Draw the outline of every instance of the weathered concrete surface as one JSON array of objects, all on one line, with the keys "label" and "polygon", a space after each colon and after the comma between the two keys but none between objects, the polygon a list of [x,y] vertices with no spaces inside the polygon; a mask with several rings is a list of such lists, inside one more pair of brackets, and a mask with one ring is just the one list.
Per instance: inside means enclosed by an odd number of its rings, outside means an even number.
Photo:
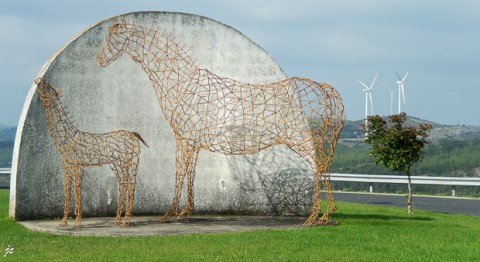
[{"label": "weathered concrete surface", "polygon": [[105,217],[87,218],[83,220],[81,228],[63,227],[59,227],[60,220],[42,220],[24,221],[20,223],[29,229],[42,232],[57,234],[92,236],[141,236],[164,235],[172,235],[202,233],[244,232],[248,231],[274,229],[284,229],[301,228],[303,223],[306,218],[297,216],[278,216],[274,217],[268,216],[194,216],[184,220],[180,220],[174,219],[167,223],[160,223],[157,216],[134,216],[131,221],[131,225],[127,227],[123,227],[112,224],[113,217]]},{"label": "weathered concrete surface", "polygon": [[[235,29],[207,18],[189,14],[158,12],[140,12],[123,15],[103,21],[87,29],[68,43],[49,59],[39,74],[57,88],[63,88],[63,102],[80,131],[100,133],[123,129],[139,132],[151,147],[143,147],[137,179],[134,214],[163,214],[168,208],[173,198],[175,180],[175,141],[171,130],[163,116],[148,78],[138,65],[125,55],[106,68],[102,68],[95,59],[100,50],[106,35],[106,29],[114,19],[126,19],[135,23],[154,25],[161,30],[172,32],[201,66],[217,74],[246,82],[263,83],[286,78],[281,69],[264,50]],[[307,214],[311,205],[310,181],[311,175],[305,162],[284,146],[276,146],[252,155],[230,156],[204,151],[200,152],[195,183],[195,211],[201,213],[260,214]],[[27,96],[18,127],[12,167],[10,206],[10,216],[20,220],[62,216],[63,207],[63,179],[59,154],[50,137],[47,129],[44,110],[33,85]],[[84,216],[113,216],[116,210],[117,192],[116,178],[108,167],[92,167],[85,170],[83,193]],[[287,179],[280,175],[288,173],[295,174]]]}]

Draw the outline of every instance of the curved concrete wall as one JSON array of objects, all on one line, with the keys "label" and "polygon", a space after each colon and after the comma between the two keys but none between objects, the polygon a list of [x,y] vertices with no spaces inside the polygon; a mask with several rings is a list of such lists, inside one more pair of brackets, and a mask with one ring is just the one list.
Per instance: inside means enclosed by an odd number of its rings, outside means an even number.
[{"label": "curved concrete wall", "polygon": [[[134,23],[152,25],[175,35],[178,41],[184,43],[191,56],[197,59],[198,63],[216,74],[251,83],[264,83],[286,78],[281,69],[264,50],[235,29],[205,17],[181,13],[157,12],[139,12],[122,15],[102,21],[81,33],[49,59],[39,74],[55,87],[64,89],[62,100],[79,129],[86,132],[101,133],[122,129],[139,132],[151,147],[142,149],[135,199],[134,215],[145,214],[163,214],[169,207],[173,198],[175,182],[175,143],[173,134],[162,114],[148,78],[138,65],[125,55],[106,68],[100,67],[95,58],[99,52],[106,36],[106,30],[114,19],[125,19]],[[311,174],[305,162],[284,146],[276,146],[252,155],[230,156],[204,151],[200,152],[195,183],[195,211],[201,213],[279,214],[307,214],[310,209]],[[61,216],[63,208],[63,179],[59,153],[48,133],[44,111],[33,84],[27,97],[18,128],[13,159],[10,204],[10,215],[19,220]],[[116,210],[117,186],[114,174],[108,167],[86,167],[83,188],[84,216],[113,216]]]}]

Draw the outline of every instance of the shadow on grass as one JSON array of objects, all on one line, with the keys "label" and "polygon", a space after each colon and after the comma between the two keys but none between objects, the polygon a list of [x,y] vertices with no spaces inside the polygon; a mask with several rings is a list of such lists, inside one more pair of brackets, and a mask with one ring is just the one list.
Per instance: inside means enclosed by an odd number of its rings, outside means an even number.
[{"label": "shadow on grass", "polygon": [[406,220],[427,221],[431,221],[435,219],[428,217],[410,216],[412,217],[404,216],[391,216],[387,215],[371,214],[352,214],[334,213],[335,214],[331,218],[338,219],[365,219],[386,220]]}]

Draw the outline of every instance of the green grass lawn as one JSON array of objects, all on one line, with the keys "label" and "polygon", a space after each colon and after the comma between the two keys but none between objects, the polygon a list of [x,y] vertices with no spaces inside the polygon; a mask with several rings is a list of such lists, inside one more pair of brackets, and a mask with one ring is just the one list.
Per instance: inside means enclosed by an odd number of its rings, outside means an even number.
[{"label": "green grass lawn", "polygon": [[[241,260],[252,261],[480,261],[480,217],[461,215],[452,215],[416,210],[415,215],[408,215],[405,208],[394,208],[338,202],[338,210],[332,217],[340,222],[338,226],[304,228],[287,230],[265,230],[241,233],[201,234],[170,236],[117,237],[85,237],[62,235],[54,235],[30,231],[8,217],[8,190],[0,190],[0,261],[237,261]],[[14,253],[3,257],[9,244],[14,248]]]}]

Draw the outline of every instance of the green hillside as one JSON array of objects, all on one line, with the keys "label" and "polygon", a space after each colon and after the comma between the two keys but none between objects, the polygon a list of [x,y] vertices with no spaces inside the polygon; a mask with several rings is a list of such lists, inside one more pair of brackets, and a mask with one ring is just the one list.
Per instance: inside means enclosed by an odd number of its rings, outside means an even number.
[{"label": "green hillside", "polygon": [[[480,176],[480,127],[464,126],[451,126],[438,124],[425,120],[413,117],[409,117],[407,125],[415,125],[421,122],[427,122],[432,124],[434,128],[430,134],[430,143],[426,148],[426,152],[423,161],[413,166],[413,175],[456,176]],[[375,165],[373,159],[368,156],[368,145],[363,142],[363,132],[362,128],[363,120],[353,121],[347,120],[338,145],[332,167],[332,172],[343,173],[386,174],[392,174],[392,172],[380,166]],[[0,130],[0,167],[10,166],[13,149],[13,144],[16,128],[5,128]]]},{"label": "green hillside", "polygon": [[[452,125],[448,125],[440,124],[423,119],[415,117],[407,116],[406,126],[417,126],[421,123],[427,123],[432,125],[433,129],[429,133],[430,140],[454,139],[458,139],[458,140],[475,138],[480,137],[480,126]],[[346,120],[340,138],[361,138],[364,136],[364,132],[363,128],[364,124],[364,120],[355,120],[357,121]],[[382,117],[387,121],[388,116]]]},{"label": "green hillside", "polygon": [[8,127],[6,128],[0,128],[0,142],[3,141],[14,141],[16,133],[16,127]]},{"label": "green hillside", "polygon": [[[474,138],[466,140],[452,140],[446,139],[435,141],[431,141],[425,148],[425,152],[423,160],[412,167],[412,175],[419,175],[446,176],[468,176],[466,177],[480,176],[480,138]],[[373,158],[368,156],[369,150],[369,145],[365,144],[362,139],[341,140],[336,149],[335,156],[332,166],[332,172],[341,173],[381,174],[395,174],[395,173],[375,164]]]},{"label": "green hillside", "polygon": [[[13,150],[14,141],[15,137],[16,129],[15,127],[8,127],[4,128],[0,128],[0,167],[10,167],[11,165]],[[0,127],[4,126],[5,127],[4,125],[0,125]]]},{"label": "green hillside", "polygon": [[[480,177],[480,137],[466,139],[459,139],[455,140],[451,139],[433,140],[425,148],[425,153],[422,161],[412,166],[412,175],[435,176]],[[369,156],[369,145],[365,144],[362,139],[342,139],[339,143],[336,149],[331,171],[333,173],[370,174],[399,175],[400,174],[389,170],[380,165],[376,165],[373,158]],[[418,193],[446,195],[451,194],[451,187],[445,186],[414,185],[414,193]],[[334,185],[337,190],[368,191],[369,185],[365,183],[337,182]],[[375,184],[375,192],[387,192],[392,193],[405,192],[405,185],[399,184]],[[457,187],[457,195],[462,196],[473,196],[480,197],[480,187]]]},{"label": "green hillside", "polygon": [[10,167],[11,165],[13,150],[13,145],[14,145],[13,141],[0,141],[0,167]]}]

